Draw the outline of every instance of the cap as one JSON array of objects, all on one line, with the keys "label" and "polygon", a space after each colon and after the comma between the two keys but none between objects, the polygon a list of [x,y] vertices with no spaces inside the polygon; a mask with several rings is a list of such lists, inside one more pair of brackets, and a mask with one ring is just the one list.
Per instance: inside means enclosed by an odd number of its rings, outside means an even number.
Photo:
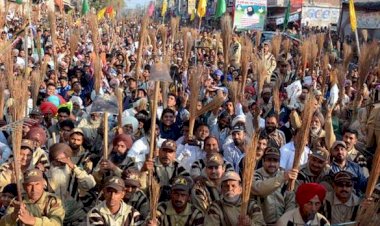
[{"label": "cap", "polygon": [[123,180],[119,177],[114,176],[110,178],[106,183],[104,187],[105,188],[113,188],[118,191],[122,191],[125,190],[125,184]]},{"label": "cap", "polygon": [[272,147],[267,147],[264,152],[263,158],[268,158],[266,157],[274,158],[279,160],[281,156],[279,149]]},{"label": "cap", "polygon": [[324,161],[328,160],[329,156],[329,152],[325,149],[319,148],[315,150],[313,150],[311,151],[311,155],[319,159]]},{"label": "cap", "polygon": [[166,149],[176,152],[177,147],[175,141],[169,139],[167,140],[166,140],[162,143],[161,148],[162,149]]},{"label": "cap", "polygon": [[332,146],[331,149],[331,150],[335,149],[338,145],[344,146],[342,147],[346,148],[346,146],[345,142],[341,141],[335,141]]},{"label": "cap", "polygon": [[208,155],[206,159],[206,166],[219,166],[224,164],[224,161],[222,155],[218,153],[213,153],[209,155]]},{"label": "cap", "polygon": [[221,180],[221,182],[228,181],[228,180],[239,181],[240,183],[241,179],[240,177],[239,174],[234,171],[227,171],[229,172],[225,172],[222,177]]},{"label": "cap", "polygon": [[180,177],[177,177],[174,181],[172,185],[172,190],[180,190],[189,191],[191,189],[191,185],[188,179],[182,176],[178,176]]},{"label": "cap", "polygon": [[74,128],[71,133],[70,136],[75,133],[79,133],[83,135],[84,136],[85,136],[83,130],[79,128]]},{"label": "cap", "polygon": [[129,169],[123,171],[122,175],[122,179],[124,180],[126,186],[134,186],[139,187],[141,186],[140,181],[140,172],[138,170],[129,168]]},{"label": "cap", "polygon": [[44,180],[42,171],[41,171],[38,169],[30,169],[32,170],[27,170],[24,174],[24,182],[22,183],[26,183],[42,181]]},{"label": "cap", "polygon": [[22,139],[21,143],[21,147],[25,147],[28,148],[33,151],[35,148],[34,142],[32,140],[26,139]]},{"label": "cap", "polygon": [[343,182],[352,182],[352,174],[350,172],[346,171],[341,171],[337,172],[334,176],[334,180],[333,178],[334,183]]},{"label": "cap", "polygon": [[42,114],[42,113],[39,108],[34,108],[29,115],[41,116]]},{"label": "cap", "polygon": [[234,132],[245,131],[246,128],[245,128],[244,124],[238,123],[237,123],[232,127],[231,132],[232,133]]}]

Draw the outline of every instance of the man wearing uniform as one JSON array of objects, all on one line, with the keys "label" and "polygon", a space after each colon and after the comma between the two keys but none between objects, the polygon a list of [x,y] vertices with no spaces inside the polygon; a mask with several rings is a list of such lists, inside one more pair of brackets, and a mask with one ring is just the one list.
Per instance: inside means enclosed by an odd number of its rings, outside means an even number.
[{"label": "man wearing uniform", "polygon": [[333,224],[339,224],[343,223],[354,222],[358,213],[360,205],[360,201],[359,197],[354,194],[353,189],[353,185],[352,176],[349,172],[345,171],[340,171],[334,176],[334,180],[333,184],[334,192],[328,192],[326,198],[324,205],[324,214],[329,221]]},{"label": "man wearing uniform", "polygon": [[168,139],[162,143],[159,153],[158,157],[153,161],[148,159],[144,164],[142,168],[143,173],[145,171],[152,170],[154,176],[160,184],[161,188],[161,192],[160,201],[165,201],[169,200],[170,195],[170,185],[176,176],[189,176],[189,173],[175,160],[176,156],[176,142],[172,140]]},{"label": "man wearing uniform", "polygon": [[221,194],[223,198],[219,200],[214,201],[209,208],[205,217],[205,226],[226,226],[224,225],[233,226],[231,225],[249,226],[266,225],[264,221],[262,213],[260,208],[253,199],[250,201],[248,207],[248,215],[241,215],[241,209],[242,201],[241,197],[242,191],[241,179],[239,175],[235,172],[227,172],[222,176],[221,183]]},{"label": "man wearing uniform", "polygon": [[191,179],[187,177],[179,176],[173,181],[170,197],[170,201],[164,202],[159,204],[157,211],[157,221],[153,220],[149,221],[148,225],[153,226],[157,225],[164,226],[174,225],[179,226],[194,226],[203,225],[204,221],[204,215],[201,211],[191,204],[189,203],[190,195],[190,191],[192,184]]},{"label": "man wearing uniform", "polygon": [[191,193],[191,197],[192,203],[204,213],[205,213],[213,201],[220,199],[220,190],[219,188],[220,184],[220,180],[225,171],[224,162],[223,157],[218,153],[213,153],[207,156],[206,163],[206,176],[197,178],[194,186]]},{"label": "man wearing uniform", "polygon": [[296,200],[299,207],[296,208],[285,213],[277,222],[276,226],[303,226],[307,225],[320,226],[329,226],[330,224],[326,218],[322,214],[318,213],[321,206],[326,195],[326,189],[322,185],[314,183],[305,183],[300,186],[297,190],[296,195]]},{"label": "man wearing uniform", "polygon": [[23,185],[26,195],[22,204],[14,200],[13,202],[7,211],[7,215],[0,220],[0,225],[9,226],[17,225],[17,218],[22,223],[26,225],[43,226],[41,225],[58,226],[62,226],[65,212],[60,199],[50,193],[44,191],[45,183],[42,172],[37,169],[32,169],[25,172],[24,177]]},{"label": "man wearing uniform", "polygon": [[298,170],[293,170],[286,172],[281,169],[279,164],[280,158],[280,151],[276,148],[267,147],[264,152],[263,161],[263,167],[259,169],[255,172],[255,180],[253,183],[253,193],[258,196],[258,200],[263,210],[264,219],[267,224],[275,224],[278,219],[287,211],[295,208],[294,197],[294,192],[287,192],[287,182],[291,179],[295,180],[297,177]]},{"label": "man wearing uniform", "polygon": [[140,212],[142,219],[146,219],[146,218],[150,212],[149,207],[150,209],[149,200],[145,193],[140,189],[141,187],[140,179],[141,175],[139,170],[133,168],[129,168],[129,169],[124,170],[122,174],[122,179],[124,180],[126,189],[125,191],[124,202],[136,209],[136,210]]},{"label": "man wearing uniform", "polygon": [[103,201],[92,209],[90,211],[87,215],[87,225],[110,225],[114,226],[131,225],[141,225],[142,223],[141,218],[139,212],[129,205],[124,202],[123,199],[125,195],[125,186],[124,181],[120,178],[116,176],[109,178],[104,187],[103,192],[105,200]]}]

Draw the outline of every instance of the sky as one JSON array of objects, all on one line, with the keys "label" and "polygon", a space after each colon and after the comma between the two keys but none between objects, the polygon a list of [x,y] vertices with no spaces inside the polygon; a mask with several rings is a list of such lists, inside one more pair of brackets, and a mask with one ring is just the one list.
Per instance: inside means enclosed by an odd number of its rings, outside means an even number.
[{"label": "sky", "polygon": [[140,4],[140,5],[144,6],[145,5],[147,6],[151,0],[124,0],[126,7],[127,8],[136,8],[136,6]]}]

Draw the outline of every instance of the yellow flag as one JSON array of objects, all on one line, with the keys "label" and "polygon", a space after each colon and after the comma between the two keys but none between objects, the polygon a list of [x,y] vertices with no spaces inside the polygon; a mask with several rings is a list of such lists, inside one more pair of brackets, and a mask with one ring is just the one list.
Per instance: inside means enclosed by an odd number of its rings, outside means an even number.
[{"label": "yellow flag", "polygon": [[353,31],[355,31],[357,28],[357,24],[356,15],[355,11],[354,2],[353,0],[349,0],[349,8],[350,22],[352,30]]},{"label": "yellow flag", "polygon": [[200,18],[204,17],[206,14],[207,0],[199,0],[198,4],[197,13]]},{"label": "yellow flag", "polygon": [[161,16],[164,17],[166,13],[167,9],[167,0],[163,0],[162,7]]},{"label": "yellow flag", "polygon": [[196,13],[196,9],[194,9],[196,8],[192,9],[192,12],[190,17],[190,21],[193,21],[195,19]]},{"label": "yellow flag", "polygon": [[104,8],[100,10],[97,14],[97,19],[99,20],[103,19],[106,11],[107,7],[104,7]]}]

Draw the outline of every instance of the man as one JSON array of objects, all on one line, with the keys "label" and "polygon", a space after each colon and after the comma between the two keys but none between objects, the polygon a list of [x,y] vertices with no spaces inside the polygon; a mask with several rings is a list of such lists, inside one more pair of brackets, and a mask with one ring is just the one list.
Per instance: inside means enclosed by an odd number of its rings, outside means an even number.
[{"label": "man", "polygon": [[[343,170],[349,172],[353,175],[355,192],[358,194],[361,192],[365,193],[367,181],[367,177],[364,174],[362,169],[358,164],[348,160],[348,154],[345,142],[341,141],[336,141],[333,145],[331,150],[332,160],[330,174],[330,175],[326,178],[331,180],[333,178],[333,174]],[[329,187],[327,187],[330,191]]]},{"label": "man", "polygon": [[278,127],[278,123],[277,118],[275,114],[270,114],[266,117],[265,124],[265,129],[263,132],[263,134],[269,137],[268,144],[268,146],[278,148],[278,149],[285,145],[286,141],[285,135],[281,130],[277,129]]},{"label": "man", "polygon": [[329,172],[330,168],[328,164],[329,158],[329,152],[325,149],[321,148],[313,151],[309,154],[308,162],[302,166],[301,166],[296,182],[296,188],[300,185],[304,183],[318,183],[322,182],[322,180]]},{"label": "man", "polygon": [[58,109],[58,120],[56,124],[51,126],[51,127],[47,129],[52,137],[53,132],[57,135],[59,134],[60,130],[60,123],[63,121],[70,119],[70,110],[66,107],[62,107]]},{"label": "man", "polygon": [[[220,153],[219,148],[218,139],[214,136],[208,136],[204,141],[204,152],[206,153],[206,157],[198,160],[193,163],[191,169],[190,174],[193,178],[197,178],[197,177],[202,175],[203,176],[205,175],[206,163],[207,156],[216,153]],[[226,173],[228,171],[234,171],[234,169],[233,165],[228,162],[224,160],[223,161],[223,165],[225,169]]]},{"label": "man", "polygon": [[240,210],[241,210],[242,201],[241,197],[242,191],[241,179],[239,175],[235,172],[225,172],[221,179],[221,195],[222,199],[214,201],[209,208],[205,217],[205,226],[210,226],[239,225],[243,226],[258,225],[265,225],[262,213],[260,208],[253,199],[249,203],[248,208],[247,215],[241,214]]},{"label": "man", "polygon": [[138,211],[137,211],[131,206],[127,204],[123,201],[125,194],[125,187],[124,182],[121,178],[117,177],[110,177],[103,188],[103,192],[105,200],[103,201],[92,209],[90,211],[87,215],[87,225],[111,225],[115,226],[134,225],[141,225],[142,223],[141,217]]},{"label": "man", "polygon": [[180,176],[175,179],[172,185],[170,196],[170,200],[166,202],[160,203],[157,210],[157,220],[152,220],[147,224],[150,226],[158,225],[163,226],[175,225],[182,226],[192,226],[203,225],[204,221],[204,215],[201,211],[191,204],[189,202],[190,198],[191,182],[190,178]]},{"label": "man", "polygon": [[92,158],[90,155],[91,153],[83,147],[83,146],[85,139],[84,134],[82,130],[78,128],[74,128],[76,129],[73,129],[69,137],[69,145],[73,152],[72,160],[75,164],[76,165],[83,168],[87,173],[91,173],[94,166],[93,163]]},{"label": "man", "polygon": [[322,185],[314,183],[305,183],[300,186],[297,190],[296,195],[296,200],[299,207],[296,208],[285,213],[277,222],[276,226],[285,226],[283,225],[292,226],[302,226],[306,225],[325,226],[329,226],[330,224],[324,216],[318,212],[322,205],[324,199],[326,195],[326,190]]},{"label": "man", "polygon": [[223,151],[224,159],[232,164],[233,164],[235,171],[238,172],[239,170],[239,163],[241,160],[245,155],[247,143],[247,138],[244,124],[240,122],[239,122],[234,126],[233,126],[231,131],[233,142],[233,143],[228,144]]},{"label": "man", "polygon": [[265,67],[267,72],[266,79],[266,83],[270,83],[271,79],[271,76],[274,70],[276,69],[277,65],[275,57],[273,55],[270,50],[271,48],[271,46],[270,41],[265,41],[263,44],[264,59],[263,59],[265,63]]},{"label": "man", "polygon": [[237,34],[233,34],[232,41],[229,48],[229,53],[231,65],[232,65],[236,68],[238,68],[240,65],[241,47],[241,45],[238,40],[239,40],[239,36]]},{"label": "man", "polygon": [[333,186],[334,192],[328,192],[326,198],[324,205],[324,214],[329,221],[333,224],[341,224],[355,221],[359,210],[360,204],[360,198],[354,194],[353,189],[353,183],[352,176],[349,172],[343,171],[339,171],[334,177]]},{"label": "man", "polygon": [[140,171],[134,168],[129,168],[125,170],[124,170],[122,174],[122,179],[124,180],[125,184],[125,191],[124,202],[131,206],[135,209],[140,212],[142,219],[146,219],[150,213],[150,209],[149,200],[146,194],[140,189],[141,187],[140,179],[141,175]]},{"label": "man", "polygon": [[[264,152],[267,147],[268,137],[263,135],[260,135],[259,138],[257,145],[256,154],[256,162],[255,169],[258,169],[262,167],[263,165],[262,161],[263,162],[262,158],[264,154]],[[241,160],[239,164],[239,174],[242,175],[243,175],[244,162],[245,156],[241,159]]]},{"label": "man", "polygon": [[170,197],[170,185],[177,176],[190,176],[186,169],[179,165],[175,158],[176,156],[176,145],[175,141],[171,140],[167,140],[163,142],[163,143],[159,151],[158,157],[153,160],[151,159],[147,159],[144,164],[141,170],[143,172],[152,171],[154,176],[160,184],[161,188],[161,192],[160,201],[167,201]]},{"label": "man", "polygon": [[[288,170],[292,169],[293,167],[295,153],[296,149],[295,146],[294,139],[299,130],[295,130],[291,141],[280,148],[281,156],[280,165],[283,169]],[[301,155],[300,161],[300,165],[306,164],[307,162],[310,151],[309,147],[307,146],[305,146]]]},{"label": "man", "polygon": [[180,137],[181,127],[182,121],[180,116],[178,114],[176,118],[176,116],[175,111],[169,108],[165,108],[162,113],[161,122],[159,127],[162,138],[176,140]]},{"label": "man", "polygon": [[212,112],[210,116],[207,120],[207,124],[209,125],[211,133],[213,136],[217,137],[220,147],[222,146],[230,133],[230,128],[229,126],[231,121],[231,117],[226,111],[222,112],[218,117],[218,111],[216,110]]},{"label": "man", "polygon": [[63,225],[63,220],[65,215],[65,211],[59,198],[52,194],[44,191],[45,183],[43,173],[37,169],[33,169],[26,171],[24,175],[23,186],[26,196],[22,199],[24,200],[21,204],[17,201],[13,201],[12,206],[7,210],[8,214],[0,220],[0,225],[10,226],[13,225],[17,225],[17,220],[26,225],[33,225],[37,226],[44,225],[59,226]]},{"label": "man", "polygon": [[225,171],[224,161],[222,156],[218,153],[212,153],[206,157],[206,169],[205,167],[206,176],[197,178],[194,186],[191,193],[191,199],[193,204],[205,214],[212,202],[216,200],[220,200],[220,193],[219,189],[221,177],[222,177]]},{"label": "man", "polygon": [[259,197],[258,200],[260,201],[263,211],[264,219],[267,224],[275,224],[278,219],[287,211],[292,209],[295,207],[294,198],[294,192],[286,192],[287,190],[288,182],[291,180],[296,180],[298,171],[293,169],[287,172],[283,171],[280,167],[280,152],[277,148],[267,147],[264,152],[263,161],[263,167],[259,169],[255,172],[255,180],[252,185],[253,193]]},{"label": "man", "polygon": [[11,183],[11,184],[6,185],[3,189],[0,196],[0,218],[1,218],[5,215],[7,210],[10,205],[12,200],[17,196],[17,186],[15,183]]},{"label": "man", "polygon": [[67,101],[69,99],[67,93],[71,90],[71,86],[68,83],[68,78],[66,77],[60,77],[59,81],[60,83],[60,87],[58,89],[58,94],[62,96]]},{"label": "man", "polygon": [[365,176],[368,177],[369,175],[369,171],[367,167],[367,160],[365,156],[358,150],[355,147],[358,141],[358,133],[356,130],[346,129],[344,132],[343,136],[343,140],[345,143],[347,148],[348,154],[348,160],[352,161],[359,164],[361,167]]}]

